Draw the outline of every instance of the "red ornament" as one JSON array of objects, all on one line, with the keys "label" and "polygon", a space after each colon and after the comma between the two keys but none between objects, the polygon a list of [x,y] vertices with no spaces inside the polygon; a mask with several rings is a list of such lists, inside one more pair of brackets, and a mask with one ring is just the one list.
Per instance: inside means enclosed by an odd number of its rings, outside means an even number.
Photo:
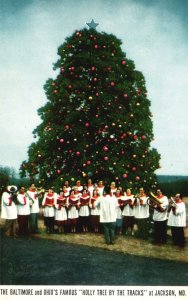
[{"label": "red ornament", "polygon": [[60,139],[60,142],[63,143],[64,141],[64,139]]},{"label": "red ornament", "polygon": [[66,127],[64,128],[69,129],[69,125],[68,124],[64,126]]},{"label": "red ornament", "polygon": [[144,135],[142,135],[141,139],[146,139],[146,136]]},{"label": "red ornament", "polygon": [[98,49],[99,46],[96,44],[94,46],[95,49]]},{"label": "red ornament", "polygon": [[92,65],[91,70],[94,71],[95,69],[94,65],[93,67]]},{"label": "red ornament", "polygon": [[138,181],[140,180],[140,177],[138,176],[137,175],[135,179]]},{"label": "red ornament", "polygon": [[124,59],[122,62],[122,65],[125,65],[126,63],[126,61]]},{"label": "red ornament", "polygon": [[76,155],[79,156],[80,154],[79,150],[78,152],[77,150]]},{"label": "red ornament", "polygon": [[139,136],[135,135],[133,137],[134,140],[138,139],[138,137]]},{"label": "red ornament", "polygon": [[85,122],[85,127],[89,127],[90,125],[91,124],[87,122],[86,124]]},{"label": "red ornament", "polygon": [[106,146],[104,146],[103,149],[104,151],[108,151],[108,147]]},{"label": "red ornament", "polygon": [[127,178],[127,174],[125,172],[122,176],[123,178]]},{"label": "red ornament", "polygon": [[91,164],[91,161],[88,160],[87,163],[88,165]]},{"label": "red ornament", "polygon": [[61,170],[57,170],[57,174],[60,174],[61,172]]},{"label": "red ornament", "polygon": [[106,160],[110,159],[106,156],[104,158],[104,160],[108,161]]},{"label": "red ornament", "polygon": [[133,171],[135,172],[136,171],[136,167],[133,167],[132,170]]},{"label": "red ornament", "polygon": [[115,83],[113,81],[109,84],[112,86],[115,86]]},{"label": "red ornament", "polygon": [[123,96],[125,97],[123,98],[127,98],[128,96],[129,95],[125,93]]}]

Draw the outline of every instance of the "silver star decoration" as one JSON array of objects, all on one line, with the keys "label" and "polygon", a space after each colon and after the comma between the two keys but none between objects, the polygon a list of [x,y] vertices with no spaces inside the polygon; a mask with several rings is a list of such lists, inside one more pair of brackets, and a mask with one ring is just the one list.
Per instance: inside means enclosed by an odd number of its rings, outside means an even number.
[{"label": "silver star decoration", "polygon": [[94,22],[93,18],[92,21],[89,23],[85,23],[90,27],[88,28],[96,29],[96,28],[99,24]]}]

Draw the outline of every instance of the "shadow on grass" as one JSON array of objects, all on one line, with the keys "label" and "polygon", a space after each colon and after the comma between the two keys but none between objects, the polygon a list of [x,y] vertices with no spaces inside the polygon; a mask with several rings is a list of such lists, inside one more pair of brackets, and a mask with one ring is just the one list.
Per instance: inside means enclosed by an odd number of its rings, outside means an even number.
[{"label": "shadow on grass", "polygon": [[0,251],[1,259],[0,284],[5,285],[125,285],[157,285],[168,285],[175,286],[187,285],[188,279],[188,264],[172,261],[142,257],[120,253],[92,247],[70,244],[46,239],[24,238],[5,238],[1,236],[1,244]]}]

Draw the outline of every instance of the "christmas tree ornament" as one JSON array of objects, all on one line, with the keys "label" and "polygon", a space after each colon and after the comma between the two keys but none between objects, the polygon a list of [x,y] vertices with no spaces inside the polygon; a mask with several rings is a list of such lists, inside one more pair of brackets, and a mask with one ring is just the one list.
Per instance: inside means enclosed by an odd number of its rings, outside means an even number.
[{"label": "christmas tree ornament", "polygon": [[[100,24],[98,23],[94,23],[96,22],[92,19],[93,20],[89,23],[85,23],[89,26],[90,29],[96,29],[96,27]],[[92,37],[93,37],[93,36],[92,35]]]},{"label": "christmas tree ornament", "polygon": [[146,136],[144,135],[143,134],[141,138],[142,140],[146,139]]}]

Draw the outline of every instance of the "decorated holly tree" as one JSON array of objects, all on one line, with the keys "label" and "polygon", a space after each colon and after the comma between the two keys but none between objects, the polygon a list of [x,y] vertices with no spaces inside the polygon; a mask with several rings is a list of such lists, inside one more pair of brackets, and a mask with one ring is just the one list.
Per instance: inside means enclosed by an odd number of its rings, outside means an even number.
[{"label": "decorated holly tree", "polygon": [[37,111],[42,120],[41,124],[33,131],[36,141],[30,145],[28,152],[28,160],[23,162],[20,169],[22,177],[29,174],[31,180],[37,177],[43,186],[53,185],[58,187],[62,185],[62,181],[68,180],[73,182],[78,179],[85,182],[89,177],[95,182],[102,180],[108,183],[114,181],[126,188],[131,187],[136,189],[141,186],[148,190],[156,186],[156,179],[155,170],[159,168],[159,162],[160,156],[156,149],[150,148],[153,137],[152,115],[150,111],[150,101],[147,97],[147,91],[143,74],[135,68],[134,62],[126,57],[126,53],[121,48],[122,42],[115,35],[99,32],[94,28],[76,30],[58,49],[59,60],[54,65],[54,70],[58,70],[55,79],[49,78],[44,87],[47,98],[46,104]]}]

